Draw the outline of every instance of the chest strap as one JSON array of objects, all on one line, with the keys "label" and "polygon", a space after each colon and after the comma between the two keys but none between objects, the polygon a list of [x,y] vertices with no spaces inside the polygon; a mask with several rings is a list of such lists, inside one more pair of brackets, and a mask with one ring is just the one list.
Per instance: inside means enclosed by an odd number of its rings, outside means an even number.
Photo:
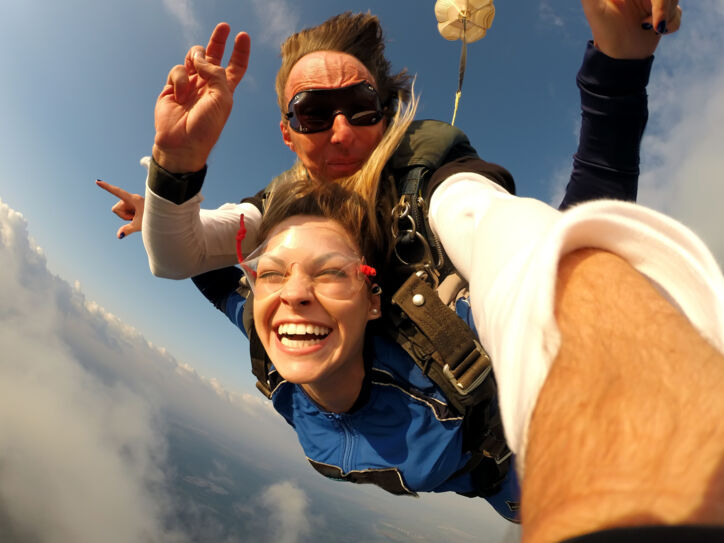
[{"label": "chest strap", "polygon": [[491,371],[490,358],[482,347],[474,338],[469,328],[450,308],[446,306],[428,283],[422,279],[420,272],[411,275],[392,297],[392,306],[388,313],[392,325],[387,330],[393,337],[415,360],[422,369],[442,388],[445,395],[453,406],[463,414],[468,407],[478,403],[493,400],[495,396],[495,387],[483,386]]}]

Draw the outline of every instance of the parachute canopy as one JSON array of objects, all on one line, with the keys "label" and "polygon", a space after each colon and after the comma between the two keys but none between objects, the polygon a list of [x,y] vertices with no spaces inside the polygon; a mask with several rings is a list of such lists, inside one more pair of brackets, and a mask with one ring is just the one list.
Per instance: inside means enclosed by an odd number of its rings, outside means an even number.
[{"label": "parachute canopy", "polygon": [[462,41],[460,61],[458,87],[455,98],[454,110],[451,124],[454,125],[460,99],[466,64],[467,52],[467,43],[471,43],[483,38],[492,24],[496,10],[493,5],[493,0],[437,0],[435,10],[439,33],[446,39],[451,41],[458,40]]},{"label": "parachute canopy", "polygon": [[447,40],[462,40],[466,43],[472,43],[484,37],[492,24],[495,14],[493,0],[437,0],[434,8],[440,34]]}]

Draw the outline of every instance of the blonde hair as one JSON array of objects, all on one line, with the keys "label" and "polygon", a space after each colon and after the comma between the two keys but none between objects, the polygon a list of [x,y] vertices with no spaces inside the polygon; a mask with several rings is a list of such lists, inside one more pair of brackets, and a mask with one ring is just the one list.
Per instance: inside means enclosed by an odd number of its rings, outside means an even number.
[{"label": "blonde hair", "polygon": [[285,114],[287,106],[285,94],[285,87],[292,68],[301,58],[310,53],[318,51],[335,51],[350,54],[362,62],[375,79],[376,88],[389,119],[393,114],[393,100],[407,101],[410,95],[411,77],[403,70],[395,74],[391,74],[391,65],[384,55],[384,47],[383,33],[378,18],[370,14],[346,12],[331,18],[317,26],[305,29],[288,37],[281,47],[282,64],[276,78],[276,90],[283,121],[286,122]]}]

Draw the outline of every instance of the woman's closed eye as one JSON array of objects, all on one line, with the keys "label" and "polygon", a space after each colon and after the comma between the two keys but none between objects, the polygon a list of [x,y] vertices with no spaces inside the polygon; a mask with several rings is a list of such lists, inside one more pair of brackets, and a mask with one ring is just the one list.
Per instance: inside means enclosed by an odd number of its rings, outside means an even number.
[{"label": "woman's closed eye", "polygon": [[318,271],[315,275],[315,279],[322,281],[337,281],[347,279],[349,276],[348,270],[346,268],[334,267],[329,267]]},{"label": "woman's closed eye", "polygon": [[257,273],[256,281],[259,282],[278,283],[283,281],[285,276],[284,272],[277,270],[264,270]]}]

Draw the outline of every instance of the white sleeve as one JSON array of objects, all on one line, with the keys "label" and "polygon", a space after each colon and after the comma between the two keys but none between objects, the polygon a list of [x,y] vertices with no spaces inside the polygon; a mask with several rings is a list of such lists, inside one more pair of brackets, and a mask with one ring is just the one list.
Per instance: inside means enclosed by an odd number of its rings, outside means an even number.
[{"label": "white sleeve", "polygon": [[199,208],[203,198],[200,193],[182,204],[178,205],[155,194],[147,186],[142,227],[142,235],[152,273],[157,276],[174,279],[183,279],[211,270],[236,264],[236,236],[240,223],[240,215],[243,214],[247,233],[241,250],[246,254],[256,246],[256,235],[261,219],[261,213],[252,203],[226,204],[214,210],[203,210]]},{"label": "white sleeve", "polygon": [[511,450],[524,457],[529,422],[540,390],[560,346],[560,337],[553,311],[558,262],[565,254],[584,247],[603,249],[619,255],[651,280],[659,289],[717,349],[724,352],[724,278],[714,258],[702,242],[687,228],[664,215],[631,203],[603,200],[581,204],[562,213],[536,200],[515,197],[495,189],[487,179],[473,173],[459,173],[450,177],[437,188],[430,201],[430,222],[455,267],[469,281],[474,321],[482,342],[490,354],[499,387],[499,398],[505,433]]}]

